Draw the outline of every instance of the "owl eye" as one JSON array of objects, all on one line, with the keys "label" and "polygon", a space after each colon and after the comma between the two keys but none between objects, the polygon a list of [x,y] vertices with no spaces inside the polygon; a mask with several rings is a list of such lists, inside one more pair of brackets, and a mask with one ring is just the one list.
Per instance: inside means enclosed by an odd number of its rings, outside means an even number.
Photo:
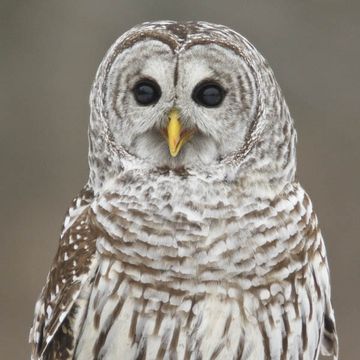
[{"label": "owl eye", "polygon": [[197,85],[194,89],[192,95],[193,100],[200,105],[207,107],[215,107],[219,106],[222,102],[225,96],[225,90],[218,84],[214,82],[210,82],[206,81],[207,82],[202,82]]},{"label": "owl eye", "polygon": [[133,93],[136,100],[138,104],[143,105],[145,106],[154,104],[158,101],[161,96],[161,90],[159,86],[156,82],[152,80],[146,79],[147,80],[142,80],[136,83],[133,89]]}]

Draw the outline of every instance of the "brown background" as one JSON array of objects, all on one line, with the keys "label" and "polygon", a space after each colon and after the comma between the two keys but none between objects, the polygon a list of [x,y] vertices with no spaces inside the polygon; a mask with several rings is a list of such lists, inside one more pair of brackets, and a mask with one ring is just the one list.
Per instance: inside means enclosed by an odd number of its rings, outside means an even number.
[{"label": "brown background", "polygon": [[298,152],[298,177],[313,199],[327,244],[332,273],[333,297],[341,348],[341,359],[359,359],[360,345],[360,307],[359,303],[360,249],[359,229],[360,121],[359,73],[360,55],[360,0],[235,0],[231,1],[151,0],[133,1],[87,0],[37,1],[0,0],[0,7],[0,222],[1,236],[0,269],[0,359],[28,359],[27,335],[32,320],[34,303],[42,286],[55,251],[63,214],[70,200],[87,180],[87,148],[88,94],[97,66],[108,47],[121,33],[135,24],[146,20],[169,19],[187,20],[199,19],[226,24],[249,38],[271,63],[295,119],[299,137]]}]

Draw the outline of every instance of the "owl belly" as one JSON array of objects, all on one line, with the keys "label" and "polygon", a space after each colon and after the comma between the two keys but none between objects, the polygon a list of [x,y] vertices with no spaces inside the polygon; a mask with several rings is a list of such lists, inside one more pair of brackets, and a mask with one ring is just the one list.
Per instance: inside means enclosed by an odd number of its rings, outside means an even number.
[{"label": "owl belly", "polygon": [[239,305],[236,301],[222,298],[216,295],[191,295],[180,298],[175,293],[167,292],[159,286],[155,287],[140,286],[123,279],[120,284],[111,284],[108,279],[102,277],[94,287],[90,299],[88,310],[77,346],[76,359],[80,360],[91,359],[213,359],[264,359],[264,354],[261,333],[257,327],[248,322],[244,321]]}]

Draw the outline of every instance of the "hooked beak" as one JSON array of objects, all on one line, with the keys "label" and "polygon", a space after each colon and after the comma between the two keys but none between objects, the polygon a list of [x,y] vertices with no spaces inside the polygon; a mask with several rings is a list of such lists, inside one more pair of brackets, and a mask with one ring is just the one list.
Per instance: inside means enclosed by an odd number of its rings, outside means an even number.
[{"label": "hooked beak", "polygon": [[169,119],[166,131],[167,135],[167,140],[170,153],[172,157],[176,157],[184,143],[190,139],[194,132],[194,130],[183,129],[180,120],[180,115],[177,109],[173,108],[169,113],[168,119]]}]

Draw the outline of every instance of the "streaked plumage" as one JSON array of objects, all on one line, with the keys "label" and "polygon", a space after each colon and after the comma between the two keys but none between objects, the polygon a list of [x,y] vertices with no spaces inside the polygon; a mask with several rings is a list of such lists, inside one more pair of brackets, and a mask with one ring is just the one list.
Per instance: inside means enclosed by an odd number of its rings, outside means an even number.
[{"label": "streaked plumage", "polygon": [[[329,274],[324,244],[310,199],[295,178],[295,153],[296,133],[287,106],[269,65],[247,40],[226,27],[202,22],[194,23],[159,22],[141,24],[120,37],[108,52],[99,68],[91,95],[90,144],[89,156],[90,176],[87,185],[74,200],[66,216],[57,254],[36,308],[34,322],[30,337],[33,359],[316,359],[320,352],[337,358],[337,339],[333,309],[330,300]],[[194,131],[177,156],[171,157],[161,133],[167,125],[167,114],[174,108],[178,109],[183,127]],[[211,109],[203,108],[191,100],[193,86],[209,77],[223,85],[226,95],[221,105]],[[161,89],[161,98],[154,106],[140,107],[133,102],[131,92],[135,80],[144,76],[156,80]]]}]

